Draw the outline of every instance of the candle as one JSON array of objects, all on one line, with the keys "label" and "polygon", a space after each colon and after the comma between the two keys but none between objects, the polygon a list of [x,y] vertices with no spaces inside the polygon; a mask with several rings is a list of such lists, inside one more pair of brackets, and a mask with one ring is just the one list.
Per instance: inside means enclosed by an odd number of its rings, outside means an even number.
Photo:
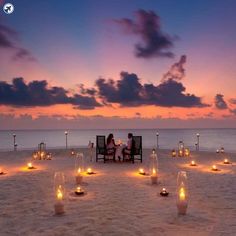
[{"label": "candle", "polygon": [[153,167],[152,174],[154,176],[156,176],[156,171]]},{"label": "candle", "polygon": [[182,187],[179,189],[178,196],[178,203],[177,201],[178,214],[183,215],[185,215],[187,210],[187,201],[186,196],[185,189],[186,188]]},{"label": "candle", "polygon": [[77,195],[81,195],[85,193],[84,192],[80,186],[78,186],[75,191],[76,196]]},{"label": "candle", "polygon": [[140,168],[139,171],[140,176],[141,175],[145,175],[145,172],[143,168]]},{"label": "candle", "polygon": [[167,192],[166,188],[162,188],[161,193],[160,191],[160,195],[165,197],[168,196],[169,192]]},{"label": "candle", "polygon": [[176,157],[176,151],[174,150],[172,150],[172,157]]},{"label": "candle", "polygon": [[51,153],[47,153],[46,158],[47,156],[47,160],[51,160]]},{"label": "candle", "polygon": [[185,156],[188,157],[189,157],[190,153],[189,149],[187,147],[185,150]]},{"label": "candle", "polygon": [[3,175],[4,173],[1,167],[0,169],[0,175]]},{"label": "candle", "polygon": [[179,197],[180,201],[185,201],[186,196],[185,195],[185,191],[183,187],[181,187],[179,193]]},{"label": "candle", "polygon": [[59,215],[64,214],[64,210],[63,197],[63,193],[61,189],[61,186],[59,186],[59,188],[57,190],[56,198],[56,202],[54,206],[55,212],[55,214]]},{"label": "candle", "polygon": [[153,184],[157,184],[158,177],[157,179],[157,173],[155,169],[153,167],[151,177],[151,183]]},{"label": "candle", "polygon": [[90,174],[94,174],[94,173],[91,168],[88,168],[87,170],[87,174],[92,175]]},{"label": "candle", "polygon": [[212,166],[212,171],[218,171],[217,166],[215,165]]},{"label": "candle", "polygon": [[197,165],[195,161],[191,161],[190,166],[196,166]]},{"label": "candle", "polygon": [[230,164],[230,161],[228,159],[224,159],[224,164]]},{"label": "candle", "polygon": [[182,157],[183,155],[183,151],[181,150],[179,150],[179,156]]},{"label": "candle", "polygon": [[35,159],[36,161],[37,157],[37,153],[34,152],[33,155],[33,159]]},{"label": "candle", "polygon": [[55,202],[54,206],[55,214],[57,215],[61,215],[65,212],[64,208],[65,190],[65,177],[63,172],[55,172],[54,177],[54,190]]},{"label": "candle", "polygon": [[188,190],[187,175],[185,171],[181,171],[178,173],[177,182],[177,189],[176,196],[177,200],[176,202],[179,216],[180,215],[185,215],[187,211],[188,203]]},{"label": "candle", "polygon": [[57,200],[61,201],[63,199],[63,195],[61,190],[59,189],[61,188],[58,188],[57,193]]},{"label": "candle", "polygon": [[43,150],[40,154],[41,159],[44,159],[45,153]]},{"label": "candle", "polygon": [[76,182],[77,184],[81,184],[83,179],[83,176],[81,174],[81,168],[78,168],[76,175]]},{"label": "candle", "polygon": [[224,153],[224,149],[223,146],[220,150],[221,153]]},{"label": "candle", "polygon": [[34,168],[31,162],[30,162],[27,164],[28,168],[29,169],[33,169]]}]

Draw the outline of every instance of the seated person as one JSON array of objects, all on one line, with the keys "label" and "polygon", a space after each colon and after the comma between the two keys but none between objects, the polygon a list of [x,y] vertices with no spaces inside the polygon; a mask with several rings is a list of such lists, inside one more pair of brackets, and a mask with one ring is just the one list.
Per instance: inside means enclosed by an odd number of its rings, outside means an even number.
[{"label": "seated person", "polygon": [[128,155],[131,154],[131,150],[134,144],[133,135],[134,134],[130,133],[128,135],[128,139],[126,147],[123,149],[123,158],[127,153]]},{"label": "seated person", "polygon": [[115,152],[116,146],[114,139],[114,138],[113,134],[109,134],[107,138],[106,147],[108,155],[109,154],[113,154]]}]

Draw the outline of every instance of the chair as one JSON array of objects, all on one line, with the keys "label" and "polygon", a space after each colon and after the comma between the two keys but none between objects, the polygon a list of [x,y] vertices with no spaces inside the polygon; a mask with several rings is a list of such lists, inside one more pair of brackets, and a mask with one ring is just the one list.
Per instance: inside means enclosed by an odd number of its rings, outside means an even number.
[{"label": "chair", "polygon": [[[97,137],[96,135],[96,162],[103,159],[104,163],[108,160],[110,160],[109,157],[112,156],[112,160],[115,161],[115,150],[114,148],[114,152],[110,153],[107,153],[105,138],[105,136],[98,135]],[[98,157],[101,156],[103,157]]]},{"label": "chair", "polygon": [[[130,158],[130,162],[131,160],[133,164],[136,161],[134,160],[139,160],[142,164],[142,136],[133,136],[133,140],[132,144],[131,153],[129,154],[125,154],[123,155],[131,157]],[[140,157],[137,157],[138,156]],[[123,159],[124,161],[124,158]]]}]

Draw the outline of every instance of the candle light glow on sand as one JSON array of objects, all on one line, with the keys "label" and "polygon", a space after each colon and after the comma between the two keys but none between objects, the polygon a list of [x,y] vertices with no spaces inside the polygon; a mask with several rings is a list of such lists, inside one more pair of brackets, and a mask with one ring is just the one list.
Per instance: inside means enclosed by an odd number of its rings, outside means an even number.
[{"label": "candle light glow on sand", "polygon": [[211,170],[214,171],[219,171],[219,170],[216,165],[212,165],[212,166]]},{"label": "candle light glow on sand", "polygon": [[143,168],[140,168],[139,171],[140,176],[141,175],[145,175],[145,172]]},{"label": "candle light glow on sand", "polygon": [[3,175],[4,173],[3,169],[0,167],[0,175]]},{"label": "candle light glow on sand", "polygon": [[79,186],[77,186],[75,190],[75,194],[77,195],[81,195],[80,196],[84,194],[85,193],[83,189]]},{"label": "candle light glow on sand", "polygon": [[196,162],[193,160],[190,162],[190,166],[197,166]]},{"label": "candle light glow on sand", "polygon": [[28,169],[34,169],[35,168],[32,163],[33,162],[28,162],[27,165]]},{"label": "candle light glow on sand", "polygon": [[166,197],[170,194],[169,193],[166,189],[167,188],[162,188],[161,192],[160,193],[161,196]]},{"label": "candle light glow on sand", "polygon": [[88,175],[92,175],[96,173],[91,169],[93,168],[90,167],[88,168],[87,169],[87,173]]},{"label": "candle light glow on sand", "polygon": [[229,160],[226,158],[226,160],[225,158],[223,163],[226,164],[231,164]]}]

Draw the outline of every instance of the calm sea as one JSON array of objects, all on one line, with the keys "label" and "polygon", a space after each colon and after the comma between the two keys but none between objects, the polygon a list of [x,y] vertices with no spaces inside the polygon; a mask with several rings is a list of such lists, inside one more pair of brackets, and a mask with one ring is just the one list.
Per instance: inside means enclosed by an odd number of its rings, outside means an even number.
[{"label": "calm sea", "polygon": [[[107,135],[110,133],[114,134],[115,139],[127,140],[127,133],[131,132],[135,135],[141,135],[143,138],[143,147],[152,148],[156,147],[157,143],[156,132],[159,132],[159,139],[158,139],[160,148],[167,149],[171,149],[177,147],[179,141],[182,140],[186,145],[192,149],[195,149],[195,144],[197,141],[196,133],[200,133],[200,150],[205,150],[214,151],[219,148],[224,147],[226,151],[236,152],[236,129],[162,129],[156,130],[152,129],[118,130],[104,130],[100,129],[98,130],[68,130],[68,147],[84,147],[88,145],[89,140],[95,143],[96,139],[96,135]],[[42,141],[46,143],[48,148],[61,148],[65,147],[66,139],[64,130],[19,130],[15,131],[10,130],[0,131],[0,150],[13,150],[13,133],[16,133],[16,141],[19,150],[36,148],[38,143],[42,142]]]}]

